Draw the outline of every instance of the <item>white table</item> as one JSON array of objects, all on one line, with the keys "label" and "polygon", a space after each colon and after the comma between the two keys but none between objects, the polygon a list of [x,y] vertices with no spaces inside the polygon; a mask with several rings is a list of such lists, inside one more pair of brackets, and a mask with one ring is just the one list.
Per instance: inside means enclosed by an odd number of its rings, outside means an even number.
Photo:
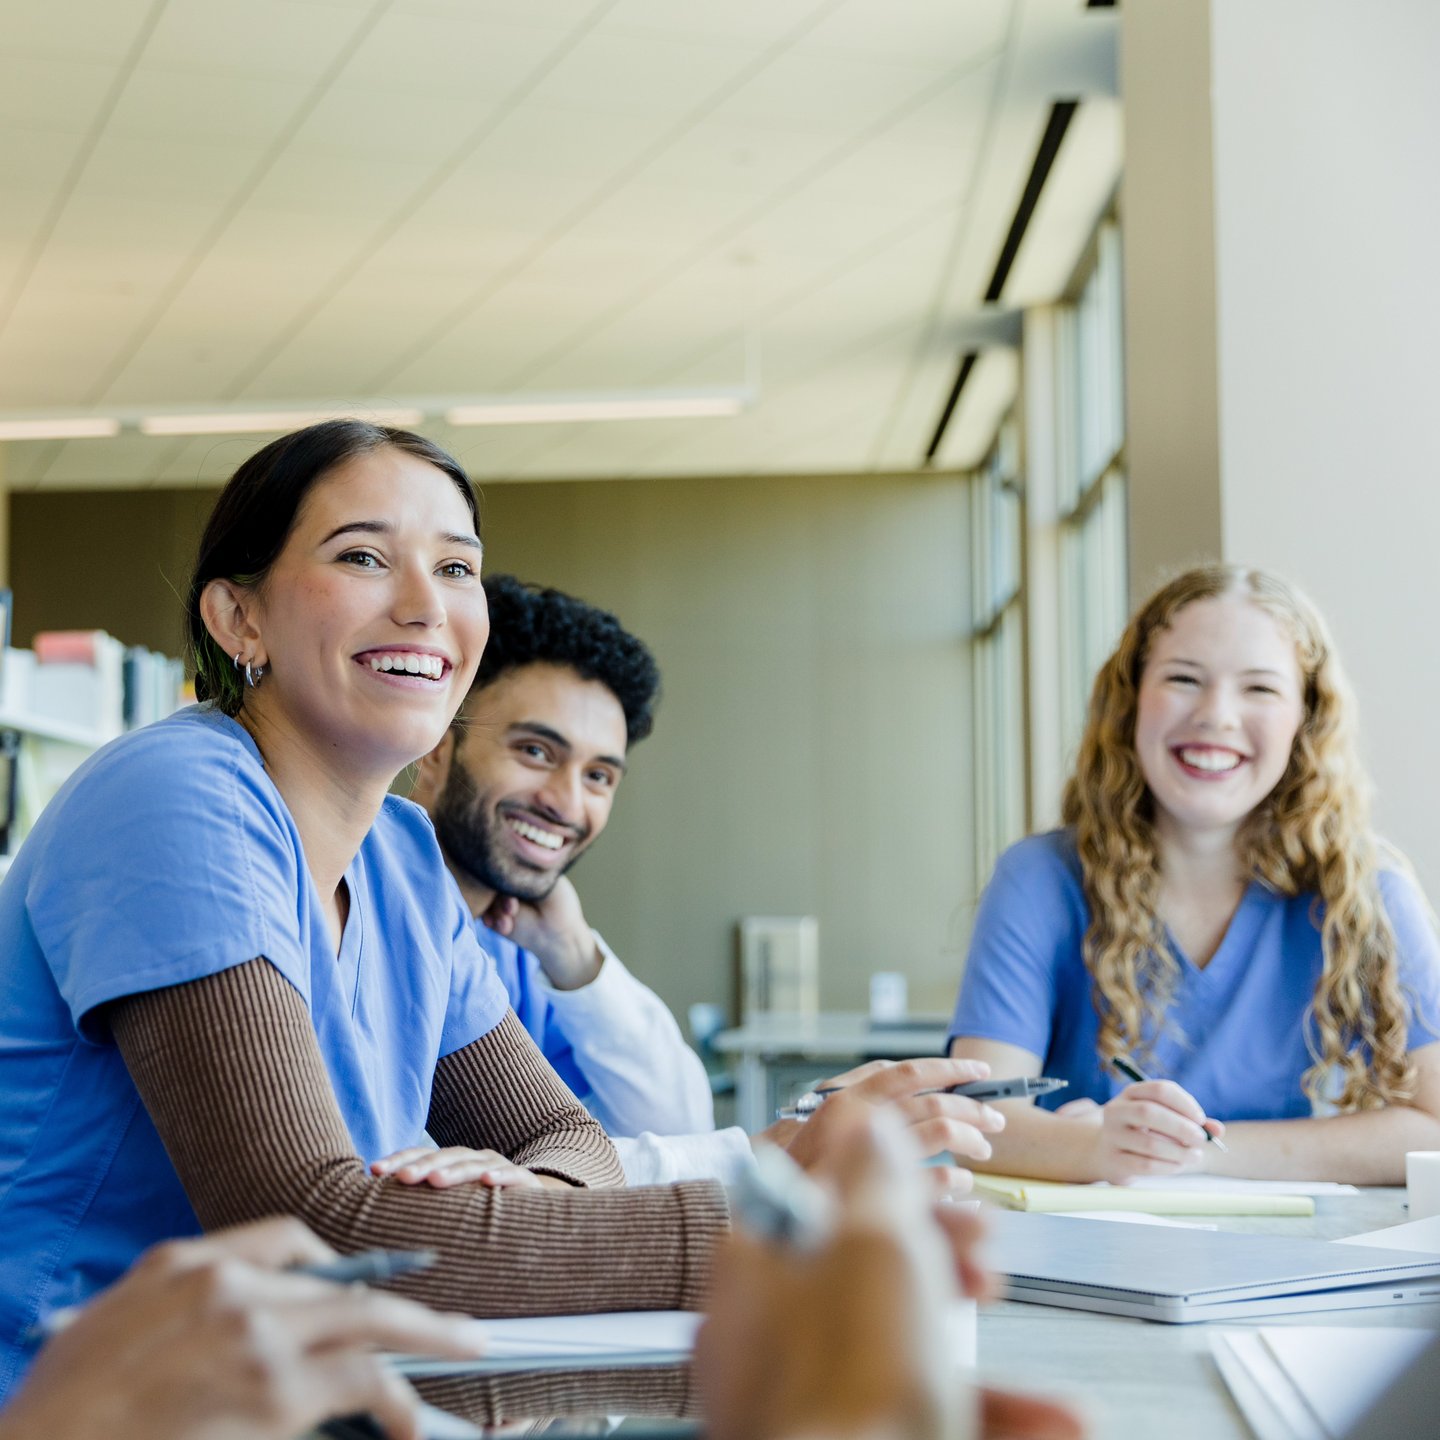
[{"label": "white table", "polygon": [[757,1015],[741,1027],[719,1033],[713,1041],[716,1051],[736,1057],[736,1122],[752,1135],[772,1123],[776,1107],[791,1098],[785,1088],[800,1090],[812,1081],[872,1058],[898,1059],[943,1054],[948,1026],[942,1017],[925,1017],[921,1022],[893,1027],[872,1027],[868,1014],[857,1012],[824,1012],[812,1016],[771,1014]]},{"label": "white table", "polygon": [[[981,1311],[979,1330],[979,1359],[982,1378],[988,1383],[1065,1397],[1079,1403],[1090,1418],[1093,1435],[1174,1440],[1247,1440],[1251,1434],[1210,1357],[1209,1340],[1217,1322],[1178,1326],[1016,1302],[1004,1302]],[[1215,1217],[1222,1229],[1335,1240],[1405,1221],[1403,1189],[1373,1189],[1353,1196],[1319,1197],[1314,1218]],[[1440,1330],[1440,1304],[1264,1317],[1258,1325],[1393,1326]],[[1223,1328],[1242,1328],[1226,1321]]]}]

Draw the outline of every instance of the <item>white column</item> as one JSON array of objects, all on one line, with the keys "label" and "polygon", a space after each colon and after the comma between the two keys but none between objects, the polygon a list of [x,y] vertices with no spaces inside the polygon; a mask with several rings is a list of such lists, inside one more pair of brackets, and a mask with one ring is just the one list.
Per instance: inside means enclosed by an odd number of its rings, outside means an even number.
[{"label": "white column", "polygon": [[1304,586],[1329,619],[1356,688],[1382,830],[1412,856],[1432,898],[1440,901],[1440,755],[1435,717],[1440,711],[1440,435],[1436,348],[1440,333],[1440,183],[1434,157],[1440,106],[1433,61],[1440,52],[1440,4],[1424,0],[1127,0],[1123,8],[1127,170],[1124,195],[1133,567],[1138,591],[1150,587],[1160,566],[1176,567],[1205,552],[1279,571]]}]

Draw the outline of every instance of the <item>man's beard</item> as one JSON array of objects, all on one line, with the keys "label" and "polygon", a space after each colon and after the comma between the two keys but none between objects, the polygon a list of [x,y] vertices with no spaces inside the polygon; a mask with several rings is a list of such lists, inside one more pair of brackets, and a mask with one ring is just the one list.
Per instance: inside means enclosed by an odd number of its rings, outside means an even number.
[{"label": "man's beard", "polygon": [[577,860],[584,847],[582,840],[568,864],[554,870],[534,870],[506,851],[505,821],[497,809],[487,811],[472,774],[455,755],[445,785],[434,806],[432,820],[439,841],[447,857],[475,881],[500,895],[531,903],[541,902],[550,894],[561,875]]}]

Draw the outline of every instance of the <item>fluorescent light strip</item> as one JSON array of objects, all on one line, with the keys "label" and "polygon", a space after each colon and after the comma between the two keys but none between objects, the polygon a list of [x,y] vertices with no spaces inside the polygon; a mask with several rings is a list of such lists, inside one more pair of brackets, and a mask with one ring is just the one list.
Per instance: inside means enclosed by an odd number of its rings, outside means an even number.
[{"label": "fluorescent light strip", "polygon": [[121,427],[119,419],[104,417],[72,417],[68,418],[0,420],[0,440],[35,440],[85,438],[109,438],[118,434]]},{"label": "fluorescent light strip", "polygon": [[716,394],[614,394],[592,398],[559,395],[483,400],[457,404],[450,400],[436,400],[406,407],[370,408],[363,405],[257,411],[138,414],[132,411],[119,416],[0,417],[0,441],[115,437],[127,423],[145,435],[173,437],[286,432],[333,419],[359,418],[381,425],[410,428],[422,424],[427,413],[442,411],[445,421],[453,426],[553,424],[639,420],[725,417],[740,414],[753,397],[732,392]]},{"label": "fluorescent light strip", "polygon": [[445,411],[444,418],[452,426],[498,425],[734,416],[742,410],[745,401],[737,395],[701,396],[641,397],[588,400],[570,399],[494,402],[458,406]]},{"label": "fluorescent light strip", "polygon": [[419,424],[424,419],[424,412],[418,409],[371,410],[363,407],[341,408],[311,411],[234,412],[226,413],[154,415],[141,418],[138,425],[142,433],[154,436],[175,436],[285,432],[334,419],[355,418],[381,425],[407,427]]}]

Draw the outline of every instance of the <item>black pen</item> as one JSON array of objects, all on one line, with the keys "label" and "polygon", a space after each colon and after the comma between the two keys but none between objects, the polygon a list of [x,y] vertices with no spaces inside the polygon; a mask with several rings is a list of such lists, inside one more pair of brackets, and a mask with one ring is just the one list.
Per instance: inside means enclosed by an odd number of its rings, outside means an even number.
[{"label": "black pen", "polygon": [[[438,1260],[438,1252],[431,1250],[409,1251],[372,1250],[313,1264],[286,1267],[285,1273],[342,1284],[376,1284],[410,1273],[431,1268]],[[81,1304],[56,1309],[27,1328],[20,1338],[23,1345],[35,1346],[50,1338],[78,1319],[85,1307]]]},{"label": "black pen", "polygon": [[[1053,1077],[1018,1077],[1010,1079],[981,1079],[947,1087],[938,1087],[915,1092],[919,1095],[952,1094],[983,1101],[1030,1097],[1049,1093],[1067,1086],[1069,1081]],[[802,1095],[791,1105],[778,1109],[776,1119],[806,1119],[820,1108],[826,1098],[842,1091],[847,1087],[832,1086],[817,1088]]]},{"label": "black pen", "polygon": [[[1110,1066],[1132,1082],[1143,1083],[1151,1079],[1128,1058],[1122,1056],[1113,1058]],[[1207,1130],[1203,1130],[1207,1142],[1214,1143],[1221,1152],[1228,1154],[1228,1148],[1221,1139]]]}]

